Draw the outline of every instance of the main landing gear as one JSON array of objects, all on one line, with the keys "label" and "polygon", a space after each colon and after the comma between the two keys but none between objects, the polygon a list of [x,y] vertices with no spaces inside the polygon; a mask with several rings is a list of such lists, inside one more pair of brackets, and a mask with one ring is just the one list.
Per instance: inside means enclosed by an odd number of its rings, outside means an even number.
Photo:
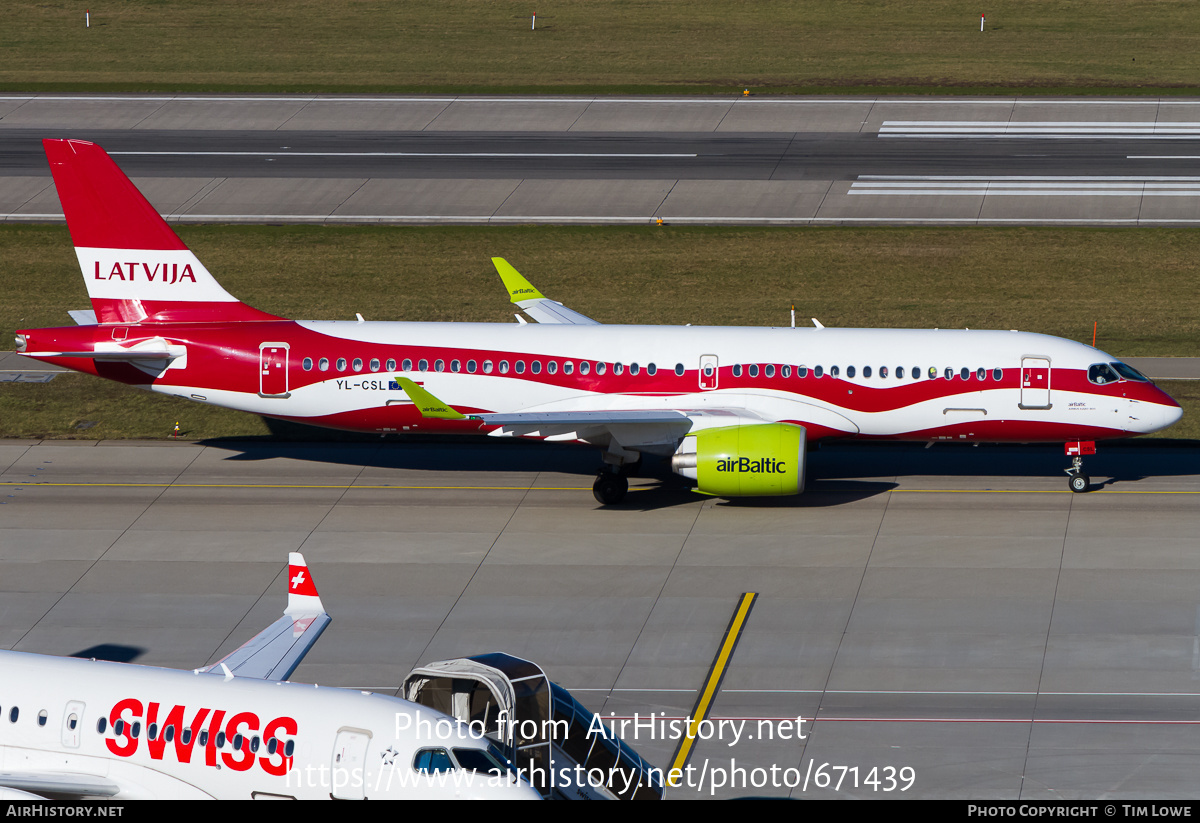
[{"label": "main landing gear", "polygon": [[1087,492],[1090,487],[1090,477],[1082,471],[1083,455],[1096,454],[1095,441],[1075,441],[1065,443],[1065,453],[1072,458],[1072,467],[1064,470],[1068,476],[1068,484],[1071,491],[1077,493]]},{"label": "main landing gear", "polygon": [[595,481],[593,487],[593,493],[596,500],[603,505],[613,505],[621,502],[628,491],[628,479],[623,475],[606,470],[602,470]]},{"label": "main landing gear", "polygon": [[603,505],[614,505],[620,503],[628,492],[628,477],[637,473],[642,466],[642,456],[640,452],[626,450],[611,443],[603,456],[605,464],[600,470],[593,486],[593,493],[596,500]]}]

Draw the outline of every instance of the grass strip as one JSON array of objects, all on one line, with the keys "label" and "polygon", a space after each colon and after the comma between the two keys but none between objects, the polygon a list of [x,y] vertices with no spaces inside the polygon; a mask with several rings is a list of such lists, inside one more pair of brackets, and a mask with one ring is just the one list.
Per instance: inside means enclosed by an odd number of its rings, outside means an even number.
[{"label": "grass strip", "polygon": [[[91,28],[84,28],[84,4],[66,0],[4,4],[0,41],[0,89],[27,91],[203,91],[220,92],[621,93],[820,92],[863,93],[1196,93],[1195,55],[1200,49],[1200,7],[1191,0],[1096,0],[1085,5],[1069,0],[1010,0],[989,9],[955,0],[927,0],[917,3],[888,0],[751,0],[547,0],[534,4],[512,0],[463,0],[448,4],[395,0],[295,0],[286,4],[217,0],[135,0],[91,5]],[[985,31],[980,31],[980,11],[989,11]]]}]

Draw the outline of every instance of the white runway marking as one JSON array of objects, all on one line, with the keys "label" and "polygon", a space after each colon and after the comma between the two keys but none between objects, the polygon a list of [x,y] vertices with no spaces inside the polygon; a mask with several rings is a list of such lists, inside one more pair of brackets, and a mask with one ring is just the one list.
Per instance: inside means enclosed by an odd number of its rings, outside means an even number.
[{"label": "white runway marking", "polygon": [[1200,177],[1170,176],[1127,177],[1123,176],[994,176],[882,175],[864,175],[850,184],[849,195],[902,196],[1014,196],[1037,197],[1200,197]]},{"label": "white runway marking", "polygon": [[1134,137],[1141,139],[1200,139],[1200,122],[1171,122],[1135,121],[1123,122],[1101,121],[1039,121],[1017,122],[975,121],[910,121],[888,120],[883,122],[877,134],[881,137],[917,138],[964,138],[1119,139]]}]

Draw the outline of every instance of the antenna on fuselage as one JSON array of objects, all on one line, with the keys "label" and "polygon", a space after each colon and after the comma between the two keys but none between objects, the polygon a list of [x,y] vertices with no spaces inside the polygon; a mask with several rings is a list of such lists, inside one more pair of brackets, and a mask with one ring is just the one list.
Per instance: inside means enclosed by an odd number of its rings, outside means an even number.
[{"label": "antenna on fuselage", "polygon": [[796,328],[795,319],[795,308],[794,303],[791,306],[791,328]]}]

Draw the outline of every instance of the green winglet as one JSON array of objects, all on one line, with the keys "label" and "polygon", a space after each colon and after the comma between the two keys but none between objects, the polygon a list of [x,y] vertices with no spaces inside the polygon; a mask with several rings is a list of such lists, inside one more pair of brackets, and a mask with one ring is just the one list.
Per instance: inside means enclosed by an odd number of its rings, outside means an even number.
[{"label": "green winglet", "polygon": [[546,299],[535,287],[510,264],[502,258],[494,257],[492,261],[510,295],[511,303],[518,304],[524,301]]},{"label": "green winglet", "polygon": [[397,376],[395,378],[397,382],[417,407],[423,417],[441,419],[467,419],[466,416],[456,411],[408,378]]}]

